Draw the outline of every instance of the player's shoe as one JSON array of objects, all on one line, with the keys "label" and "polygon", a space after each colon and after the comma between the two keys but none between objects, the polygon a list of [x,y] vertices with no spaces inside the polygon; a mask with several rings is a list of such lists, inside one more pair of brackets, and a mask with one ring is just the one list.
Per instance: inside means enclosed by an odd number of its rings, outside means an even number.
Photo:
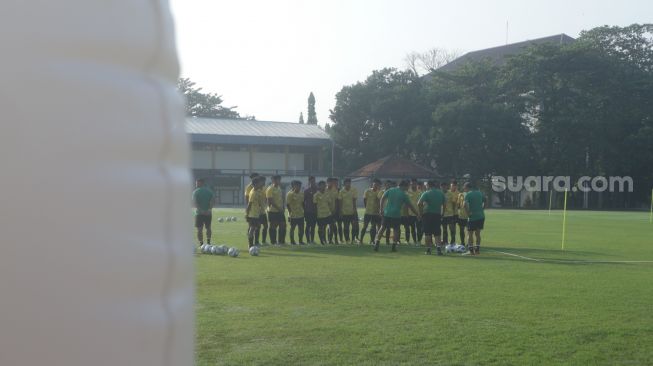
[{"label": "player's shoe", "polygon": [[392,252],[396,252],[398,250],[396,249],[397,243],[393,243],[391,249]]},{"label": "player's shoe", "polygon": [[379,243],[377,240],[377,242],[373,244],[373,250],[376,252],[378,252],[379,248]]},{"label": "player's shoe", "polygon": [[440,246],[438,246],[436,247],[437,253],[438,256],[442,256],[443,255],[442,250]]},{"label": "player's shoe", "polygon": [[430,246],[425,252],[426,255],[431,255],[432,253]]}]

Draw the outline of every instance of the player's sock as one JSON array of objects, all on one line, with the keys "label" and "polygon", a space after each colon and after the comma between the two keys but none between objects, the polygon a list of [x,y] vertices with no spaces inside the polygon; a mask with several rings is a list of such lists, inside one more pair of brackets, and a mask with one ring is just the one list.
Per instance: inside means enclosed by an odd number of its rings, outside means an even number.
[{"label": "player's sock", "polygon": [[271,244],[276,245],[277,243],[277,232],[276,228],[269,227],[269,233]]},{"label": "player's sock", "polygon": [[262,231],[262,243],[265,244],[267,242],[268,226],[269,225],[264,225]]},{"label": "player's sock", "polygon": [[374,227],[373,225],[371,229],[370,230],[370,234],[371,240],[370,238],[370,243],[374,243],[374,242],[376,238],[377,232],[376,224]]}]

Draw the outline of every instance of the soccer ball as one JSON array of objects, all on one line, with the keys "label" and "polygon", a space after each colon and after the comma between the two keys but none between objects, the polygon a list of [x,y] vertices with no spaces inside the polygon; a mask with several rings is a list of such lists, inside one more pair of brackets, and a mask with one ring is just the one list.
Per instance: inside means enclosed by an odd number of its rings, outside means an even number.
[{"label": "soccer ball", "polygon": [[231,257],[238,257],[239,253],[239,250],[236,248],[230,248],[228,251],[228,255]]},{"label": "soccer ball", "polygon": [[219,247],[217,246],[211,246],[210,253],[215,255],[220,254]]},{"label": "soccer ball", "polygon": [[206,244],[205,244],[200,247],[201,251],[201,253],[207,254],[210,249],[210,245]]},{"label": "soccer ball", "polygon": [[220,223],[224,222],[224,219],[223,218],[219,218],[218,221]]},{"label": "soccer ball", "polygon": [[226,245],[221,245],[217,248],[219,248],[219,254],[227,254],[227,253],[229,249]]},{"label": "soccer ball", "polygon": [[449,244],[445,246],[445,252],[448,253],[452,253],[454,251],[454,247],[450,244]]},{"label": "soccer ball", "polygon": [[249,254],[252,256],[258,256],[260,252],[260,251],[259,247],[255,246],[253,246],[249,248]]},{"label": "soccer ball", "polygon": [[454,250],[458,253],[464,253],[466,250],[465,246],[461,244],[456,244]]}]

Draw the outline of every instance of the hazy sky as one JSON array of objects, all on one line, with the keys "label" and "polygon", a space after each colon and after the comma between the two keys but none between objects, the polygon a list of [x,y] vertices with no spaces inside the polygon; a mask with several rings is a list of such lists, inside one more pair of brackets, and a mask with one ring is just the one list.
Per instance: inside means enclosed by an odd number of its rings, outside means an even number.
[{"label": "hazy sky", "polygon": [[603,25],[626,25],[653,21],[653,0],[634,1],[594,0],[501,1],[353,0],[307,1],[295,0],[240,0],[234,1],[196,0],[170,0],[177,27],[177,38],[183,77],[189,77],[205,90],[223,95],[226,106],[238,106],[237,110],[242,114],[254,115],[260,120],[296,122],[302,110],[306,119],[307,97],[312,90],[315,94],[318,119],[321,125],[328,121],[329,111],[335,105],[335,95],[342,87],[365,79],[373,70],[388,67],[404,68],[404,56],[411,51],[424,51],[433,47],[470,51],[505,44],[507,21],[509,43],[561,33],[576,37],[581,30]]}]

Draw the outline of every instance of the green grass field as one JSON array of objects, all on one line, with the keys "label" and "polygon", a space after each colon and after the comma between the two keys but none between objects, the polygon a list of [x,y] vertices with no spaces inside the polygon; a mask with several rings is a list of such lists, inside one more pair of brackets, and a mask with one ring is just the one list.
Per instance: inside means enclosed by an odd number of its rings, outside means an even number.
[{"label": "green grass field", "polygon": [[[425,256],[422,248],[401,246],[398,253],[391,253],[384,244],[377,254],[368,246],[263,247],[260,257],[248,256],[242,210],[219,209],[214,212],[214,243],[240,247],[241,257],[200,255],[196,257],[197,294],[196,305],[196,364],[205,365],[653,365],[653,226],[649,224],[648,213],[596,212],[568,212],[566,251],[561,251],[562,212],[488,210],[481,257]],[[239,216],[238,223],[216,223],[220,216]],[[635,263],[621,261],[652,261]]]}]

